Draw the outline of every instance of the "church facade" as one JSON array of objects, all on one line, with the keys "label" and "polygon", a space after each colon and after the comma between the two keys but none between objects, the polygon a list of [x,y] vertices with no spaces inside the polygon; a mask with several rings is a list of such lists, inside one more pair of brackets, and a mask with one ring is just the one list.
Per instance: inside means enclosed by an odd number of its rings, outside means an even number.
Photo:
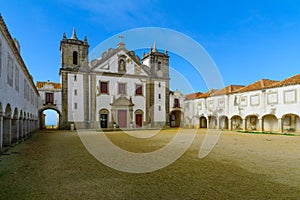
[{"label": "church facade", "polygon": [[86,37],[81,41],[77,37],[74,29],[71,38],[67,38],[65,33],[60,43],[61,63],[60,69],[61,87],[61,128],[67,129],[73,124],[78,128],[129,128],[162,127],[168,124],[169,116],[169,56],[167,51],[163,52],[159,52],[154,44],[149,53],[144,53],[142,58],[136,55],[134,51],[127,50],[121,36],[120,41],[116,48],[111,48],[104,52],[100,57],[95,59],[90,62],[88,58],[89,50],[88,42]]}]

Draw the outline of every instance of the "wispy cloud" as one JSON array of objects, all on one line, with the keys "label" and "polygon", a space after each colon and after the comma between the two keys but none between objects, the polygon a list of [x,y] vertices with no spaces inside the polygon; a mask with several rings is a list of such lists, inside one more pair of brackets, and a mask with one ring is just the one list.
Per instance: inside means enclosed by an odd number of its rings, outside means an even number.
[{"label": "wispy cloud", "polygon": [[157,24],[163,24],[164,18],[163,13],[161,12],[156,0],[146,0],[142,1],[134,0],[130,1],[104,0],[101,1],[97,0],[75,1],[71,0],[64,0],[64,4],[65,3],[69,5],[74,6],[78,9],[83,10],[89,12],[90,20],[96,23],[100,24],[108,29],[112,30],[116,29],[131,28],[141,26],[157,26]]}]

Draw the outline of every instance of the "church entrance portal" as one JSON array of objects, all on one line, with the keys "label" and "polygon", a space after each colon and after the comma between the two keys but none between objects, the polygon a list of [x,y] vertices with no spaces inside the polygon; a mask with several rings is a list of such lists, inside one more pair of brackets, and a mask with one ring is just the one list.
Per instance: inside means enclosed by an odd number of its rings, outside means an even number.
[{"label": "church entrance portal", "polygon": [[118,124],[120,128],[126,128],[127,126],[127,110],[118,110]]},{"label": "church entrance portal", "polygon": [[142,127],[142,114],[136,114],[136,127],[138,128]]},{"label": "church entrance portal", "polygon": [[100,127],[103,128],[108,128],[108,114],[100,114]]}]

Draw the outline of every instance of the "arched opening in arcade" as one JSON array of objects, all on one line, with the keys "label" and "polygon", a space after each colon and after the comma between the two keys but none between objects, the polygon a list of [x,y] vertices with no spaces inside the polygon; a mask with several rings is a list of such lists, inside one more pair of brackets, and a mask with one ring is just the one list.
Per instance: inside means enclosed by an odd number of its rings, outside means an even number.
[{"label": "arched opening in arcade", "polygon": [[262,117],[263,123],[262,131],[269,132],[276,132],[280,131],[278,125],[278,120],[275,115],[269,114],[267,115],[266,115]]},{"label": "arched opening in arcade", "polygon": [[234,130],[242,130],[243,128],[243,121],[241,117],[237,115],[236,115],[232,117],[231,120],[231,129]]},{"label": "arched opening in arcade", "polygon": [[299,132],[300,128],[300,117],[298,115],[290,113],[291,114],[286,114],[281,117],[281,126],[282,130],[281,131],[285,133],[294,132]]},{"label": "arched opening in arcade", "polygon": [[207,120],[205,116],[201,116],[199,119],[199,128],[205,128],[206,130],[207,126]]},{"label": "arched opening in arcade", "polygon": [[59,111],[55,109],[51,108],[47,108],[49,109],[44,109],[39,112],[40,124],[40,129],[51,129],[55,130],[56,129],[60,129],[61,115]]},{"label": "arched opening in arcade", "polygon": [[183,124],[181,124],[181,120],[183,119],[183,115],[182,117],[183,113],[179,110],[173,110],[169,115],[170,127],[179,127]]},{"label": "arched opening in arcade", "polygon": [[224,129],[228,129],[229,125],[228,124],[228,117],[226,116],[220,116],[219,119],[219,129],[223,130]]}]

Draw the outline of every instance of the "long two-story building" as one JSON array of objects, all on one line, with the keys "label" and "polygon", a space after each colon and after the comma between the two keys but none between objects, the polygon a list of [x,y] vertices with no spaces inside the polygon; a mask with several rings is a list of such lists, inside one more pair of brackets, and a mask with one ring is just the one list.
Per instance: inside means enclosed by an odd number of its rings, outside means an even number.
[{"label": "long two-story building", "polygon": [[260,80],[247,86],[235,85],[231,85],[219,90],[211,90],[203,94],[202,93],[198,93],[186,95],[184,103],[184,117],[185,115],[184,125],[188,127],[208,128],[236,130],[253,131],[276,132],[300,132],[300,74],[296,75],[281,81],[276,81],[265,79]]}]

